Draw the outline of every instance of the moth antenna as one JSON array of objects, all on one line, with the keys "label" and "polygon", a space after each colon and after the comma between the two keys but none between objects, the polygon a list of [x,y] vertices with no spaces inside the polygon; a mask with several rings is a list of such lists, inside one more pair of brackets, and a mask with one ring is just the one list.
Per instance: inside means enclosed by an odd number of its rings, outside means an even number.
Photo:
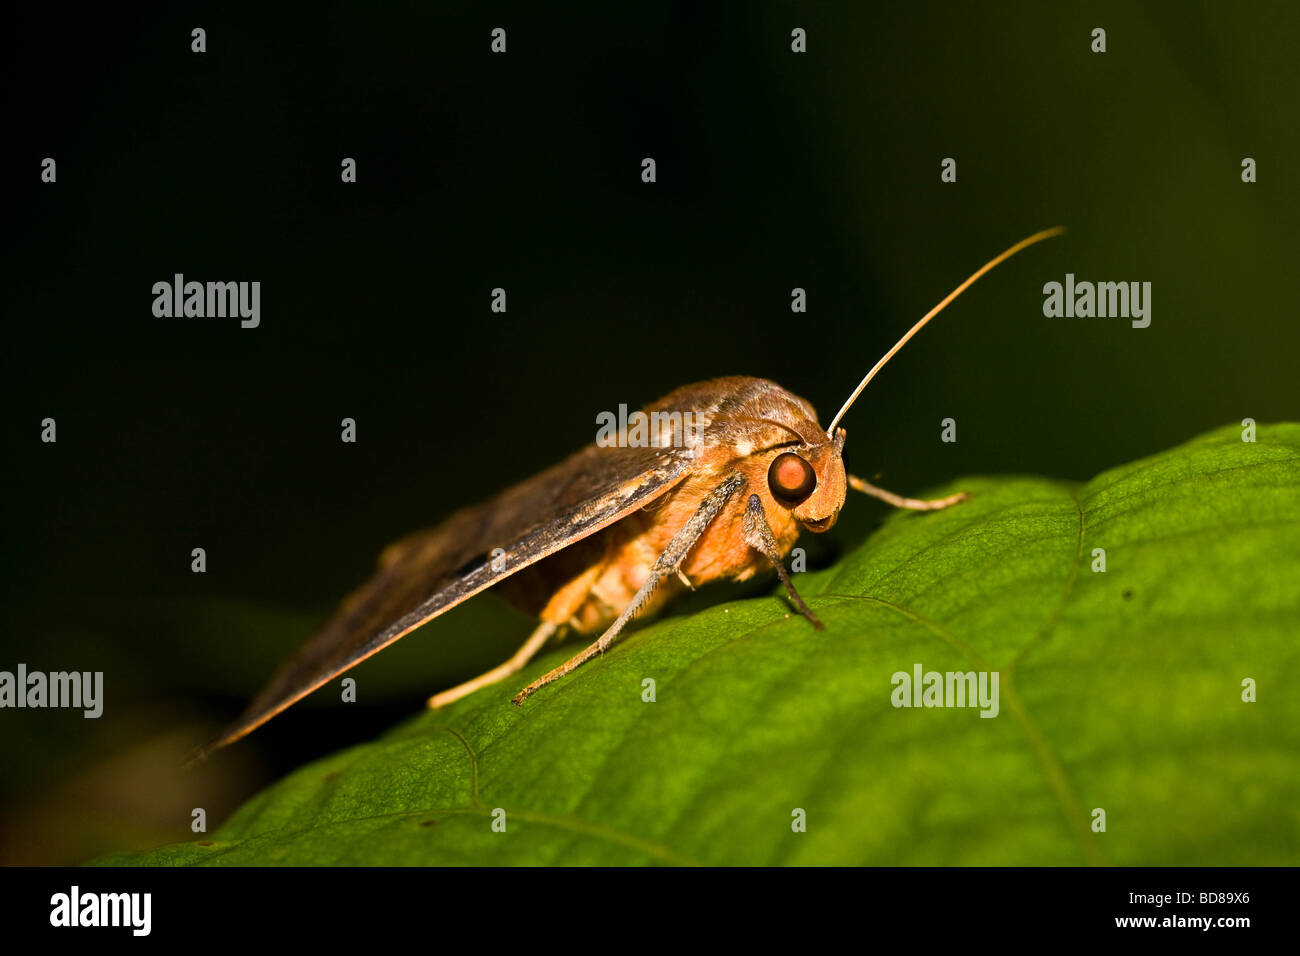
[{"label": "moth antenna", "polygon": [[835,416],[827,430],[827,436],[833,439],[836,426],[866,386],[885,364],[925,325],[971,285],[985,274],[1020,251],[1043,240],[1060,235],[1066,231],[1062,225],[1038,232],[1018,242],[985,264],[956,288],[913,326],[876,364],[862,380]]}]

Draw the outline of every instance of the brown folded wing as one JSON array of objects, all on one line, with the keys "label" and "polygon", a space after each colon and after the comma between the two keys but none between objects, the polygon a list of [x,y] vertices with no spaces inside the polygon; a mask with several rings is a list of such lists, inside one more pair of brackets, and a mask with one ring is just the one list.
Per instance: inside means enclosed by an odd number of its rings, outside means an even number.
[{"label": "brown folded wing", "polygon": [[[595,533],[666,494],[686,478],[691,458],[680,448],[610,448],[591,446],[481,505],[459,511],[437,527],[411,535],[384,550],[377,573],[344,602],[333,619],[289,660],[235,722],[195,755],[202,756],[241,737],[352,666],[459,603],[562,548]],[[493,550],[503,549],[494,562]]]}]

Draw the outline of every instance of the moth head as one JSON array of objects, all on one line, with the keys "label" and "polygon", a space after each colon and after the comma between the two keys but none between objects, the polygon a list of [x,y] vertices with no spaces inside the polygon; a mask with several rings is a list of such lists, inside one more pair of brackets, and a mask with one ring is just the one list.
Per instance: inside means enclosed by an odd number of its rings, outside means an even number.
[{"label": "moth head", "polygon": [[793,517],[808,530],[818,533],[826,531],[835,524],[845,499],[847,485],[842,456],[845,431],[839,428],[834,438],[825,438],[815,443],[782,449],[772,458],[767,468],[767,489],[777,504],[788,509]]}]

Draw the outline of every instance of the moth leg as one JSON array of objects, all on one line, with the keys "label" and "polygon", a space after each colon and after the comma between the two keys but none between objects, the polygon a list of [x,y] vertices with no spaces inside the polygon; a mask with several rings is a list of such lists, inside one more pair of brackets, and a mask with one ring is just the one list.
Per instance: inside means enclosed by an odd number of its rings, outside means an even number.
[{"label": "moth leg", "polygon": [[428,699],[427,706],[431,709],[440,708],[464,697],[483,687],[500,681],[521,670],[559,629],[559,625],[544,620],[515,654],[502,664],[474,678],[448,690],[436,694]]},{"label": "moth leg", "polygon": [[895,507],[920,511],[928,511],[941,510],[971,498],[969,493],[961,492],[941,499],[925,500],[904,497],[880,488],[852,475],[847,475],[851,488],[877,498]]},{"label": "moth leg", "polygon": [[704,498],[694,514],[673,537],[653,565],[647,578],[625,609],[596,642],[526,687],[512,701],[517,706],[538,689],[565,676],[599,654],[603,654],[628,621],[635,615],[663,579],[676,573],[691,549],[730,498],[745,482],[744,474],[736,473],[726,479]]},{"label": "moth leg", "polygon": [[745,539],[747,544],[767,557],[773,565],[795,608],[819,630],[824,630],[824,625],[798,594],[783,564],[783,559],[765,515],[761,500],[757,494],[751,494],[748,500],[743,522]]}]

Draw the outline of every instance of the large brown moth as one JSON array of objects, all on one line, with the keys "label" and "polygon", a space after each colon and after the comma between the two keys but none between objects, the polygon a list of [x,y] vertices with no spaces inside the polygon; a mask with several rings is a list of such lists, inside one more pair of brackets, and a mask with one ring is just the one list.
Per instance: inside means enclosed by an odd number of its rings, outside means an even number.
[{"label": "large brown moth", "polygon": [[[846,473],[841,456],[847,431],[837,425],[867,384],[907,341],[978,278],[1022,249],[1064,231],[1059,226],[1027,237],[982,266],[913,326],[864,377],[825,430],[810,404],[770,381],[736,375],[678,388],[644,410],[653,423],[645,446],[593,445],[479,505],[456,512],[437,527],[410,535],[383,551],[376,574],[344,602],[327,626],[284,665],[238,719],[198,753],[202,755],[237,740],[343,672],[466,599],[492,586],[540,619],[538,627],[510,659],[482,675],[430,698],[427,705],[438,708],[520,671],[547,642],[570,630],[599,639],[516,694],[515,705],[604,651],[634,614],[659,607],[678,591],[722,578],[744,581],[771,564],[795,609],[821,630],[822,624],[800,598],[782,563],[802,528],[820,534],[835,525],[849,486],[897,507],[924,511],[946,508],[968,497],[964,493],[929,501],[901,497]],[[690,433],[676,424],[684,420],[699,423]]]}]

